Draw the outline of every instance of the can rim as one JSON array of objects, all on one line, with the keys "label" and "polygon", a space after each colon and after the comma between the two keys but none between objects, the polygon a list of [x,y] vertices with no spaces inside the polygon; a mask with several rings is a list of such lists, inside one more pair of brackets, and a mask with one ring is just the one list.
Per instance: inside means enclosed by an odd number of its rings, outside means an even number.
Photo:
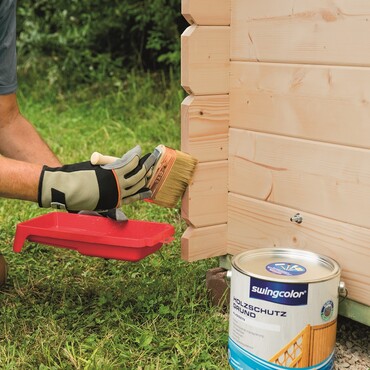
[{"label": "can rim", "polygon": [[310,278],[305,279],[300,277],[299,282],[320,282],[332,279],[341,274],[341,268],[337,261],[330,257],[313,252],[304,250],[291,248],[261,248],[245,251],[233,256],[231,263],[236,270],[247,275],[266,280],[280,282],[292,282],[296,283],[297,279],[286,277],[288,276],[277,276],[275,277],[256,273],[240,266],[241,259],[249,258],[252,263],[254,257],[268,256],[272,257],[281,256],[297,257],[305,259],[306,261],[315,262],[328,269],[328,273],[326,277]]}]

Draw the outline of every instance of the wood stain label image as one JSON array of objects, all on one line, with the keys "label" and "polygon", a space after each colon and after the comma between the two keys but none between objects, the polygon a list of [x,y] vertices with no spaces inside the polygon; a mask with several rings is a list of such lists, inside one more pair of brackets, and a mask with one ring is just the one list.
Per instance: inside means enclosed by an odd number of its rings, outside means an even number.
[{"label": "wood stain label image", "polygon": [[340,268],[337,262],[327,257],[303,250],[270,248],[248,251],[235,256],[232,261],[229,334],[229,362],[232,368],[247,370],[262,370],[298,368],[305,369],[332,369],[334,365],[334,352],[336,340],[336,327],[337,321],[340,278]]}]

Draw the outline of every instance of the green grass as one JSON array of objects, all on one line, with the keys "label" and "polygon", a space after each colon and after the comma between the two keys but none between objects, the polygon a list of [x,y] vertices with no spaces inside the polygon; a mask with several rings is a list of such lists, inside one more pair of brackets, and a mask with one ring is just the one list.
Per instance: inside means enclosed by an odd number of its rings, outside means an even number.
[{"label": "green grass", "polygon": [[[85,257],[73,251],[27,242],[19,255],[12,252],[12,244],[17,223],[50,211],[40,209],[34,203],[0,199],[0,249],[9,263],[8,284],[0,290],[0,369],[227,369],[227,317],[217,308],[211,307],[206,291],[205,276],[208,269],[217,265],[216,259],[187,263],[180,258],[180,238],[187,225],[181,220],[179,208],[167,209],[143,202],[124,207],[124,211],[130,218],[170,223],[176,227],[175,241],[162,247],[160,251],[136,263]],[[180,140],[180,105],[184,95],[177,80],[130,73],[125,81],[114,86],[98,86],[78,88],[73,92],[62,93],[43,85],[23,84],[18,95],[22,112],[32,121],[61,160],[65,163],[87,160],[95,150],[112,155],[119,155],[139,143],[145,152],[151,151],[159,143],[178,148]]]}]

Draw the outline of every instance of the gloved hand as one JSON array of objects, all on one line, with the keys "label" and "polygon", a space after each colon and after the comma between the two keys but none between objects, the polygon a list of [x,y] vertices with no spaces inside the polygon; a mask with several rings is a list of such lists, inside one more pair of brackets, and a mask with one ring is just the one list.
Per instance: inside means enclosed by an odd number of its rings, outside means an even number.
[{"label": "gloved hand", "polygon": [[[118,160],[120,158],[108,155],[104,155],[98,152],[93,152],[90,158],[90,162],[95,165],[100,164],[104,169],[104,165],[111,164]],[[152,194],[150,189],[145,187],[140,189],[137,193],[129,197],[124,198],[122,202],[124,204],[128,204],[138,200],[146,199],[151,198]],[[158,152],[154,151],[152,154],[148,154],[140,160],[143,160],[150,156],[152,162],[153,160],[153,165],[150,167],[145,176],[147,182],[148,182],[153,173],[153,169],[155,164],[159,158]]]},{"label": "gloved hand", "polygon": [[136,200],[151,196],[150,190],[146,188],[147,180],[147,174],[151,167],[155,164],[156,158],[153,154],[149,154],[141,158],[141,146],[137,146],[112,163],[101,166],[93,165],[89,162],[78,163],[55,168],[44,166],[40,177],[38,193],[38,200],[40,207],[50,207],[74,211],[87,210],[100,211],[111,210],[120,207],[122,203],[126,204]]}]

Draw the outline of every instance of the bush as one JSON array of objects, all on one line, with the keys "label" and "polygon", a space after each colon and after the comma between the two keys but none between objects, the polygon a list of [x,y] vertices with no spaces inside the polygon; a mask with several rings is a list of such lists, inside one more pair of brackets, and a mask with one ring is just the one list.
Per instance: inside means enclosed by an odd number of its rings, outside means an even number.
[{"label": "bush", "polygon": [[46,70],[49,83],[72,84],[104,80],[119,75],[124,70],[135,68],[150,69],[179,69],[180,53],[180,34],[187,25],[181,14],[181,0],[106,0],[24,0],[18,3],[18,62],[20,71]]}]

